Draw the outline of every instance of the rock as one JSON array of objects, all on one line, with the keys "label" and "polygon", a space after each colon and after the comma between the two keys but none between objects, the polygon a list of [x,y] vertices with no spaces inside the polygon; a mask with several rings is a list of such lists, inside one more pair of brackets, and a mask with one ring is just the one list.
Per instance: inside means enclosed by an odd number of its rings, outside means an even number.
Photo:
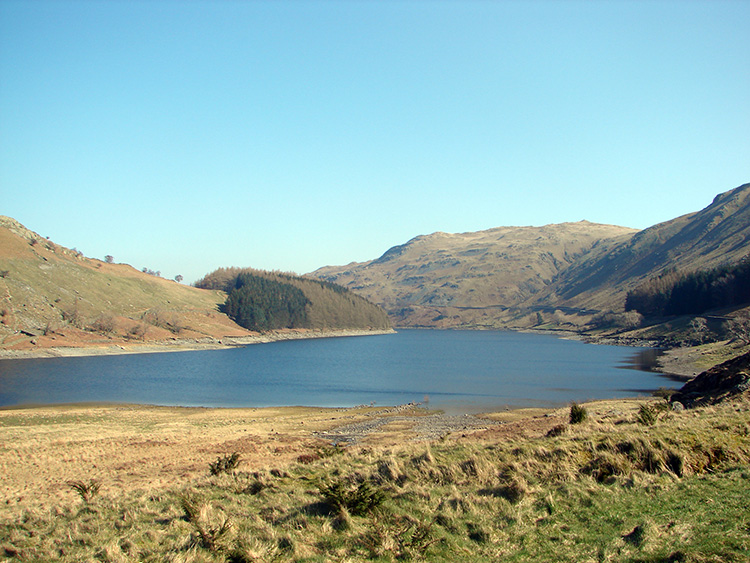
[{"label": "rock", "polygon": [[681,403],[685,408],[718,403],[746,392],[750,389],[750,352],[749,352],[718,365],[700,374],[688,382],[677,392],[669,398],[674,407],[674,403]]}]

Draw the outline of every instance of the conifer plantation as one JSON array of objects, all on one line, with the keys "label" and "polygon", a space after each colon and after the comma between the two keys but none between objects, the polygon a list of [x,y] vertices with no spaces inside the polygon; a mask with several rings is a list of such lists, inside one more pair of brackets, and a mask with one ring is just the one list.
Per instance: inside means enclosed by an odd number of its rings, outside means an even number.
[{"label": "conifer plantation", "polygon": [[365,299],[333,283],[283,273],[237,268],[219,268],[194,284],[199,288],[221,290],[229,294],[221,309],[231,318],[244,328],[261,332],[288,328],[329,329],[390,329],[390,322],[385,312]]},{"label": "conifer plantation", "polygon": [[738,263],[725,265],[716,268],[685,273],[672,270],[649,280],[628,293],[625,306],[626,310],[634,310],[647,317],[655,317],[700,314],[713,309],[743,305],[750,302],[750,258],[746,257]]}]

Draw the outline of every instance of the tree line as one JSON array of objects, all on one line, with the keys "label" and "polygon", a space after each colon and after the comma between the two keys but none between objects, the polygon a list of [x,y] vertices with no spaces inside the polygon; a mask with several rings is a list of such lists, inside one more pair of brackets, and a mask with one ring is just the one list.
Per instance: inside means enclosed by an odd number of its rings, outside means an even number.
[{"label": "tree line", "polygon": [[750,302],[750,257],[746,257],[736,264],[719,266],[715,268],[687,273],[681,273],[672,269],[644,283],[627,293],[625,307],[627,311],[636,311],[647,317],[657,317],[701,314],[709,310],[742,305]]}]

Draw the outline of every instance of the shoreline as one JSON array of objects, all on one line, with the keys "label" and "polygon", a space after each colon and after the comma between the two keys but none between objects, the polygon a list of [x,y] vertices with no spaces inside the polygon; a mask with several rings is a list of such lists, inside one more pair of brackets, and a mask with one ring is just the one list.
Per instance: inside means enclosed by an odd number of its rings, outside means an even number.
[{"label": "shoreline", "polygon": [[113,355],[159,353],[228,349],[256,344],[272,343],[288,340],[298,340],[324,338],[333,338],[395,334],[396,330],[341,329],[343,330],[316,330],[287,332],[277,331],[252,336],[234,336],[218,338],[180,339],[133,344],[118,344],[106,346],[78,346],[48,347],[31,350],[14,350],[0,349],[0,361],[7,359],[33,359],[71,357],[106,356]]},{"label": "shoreline", "polygon": [[[13,360],[101,356],[217,350],[225,350],[238,347],[292,340],[299,340],[323,338],[334,338],[396,334],[398,329],[376,330],[356,329],[327,330],[315,329],[299,329],[240,336],[211,337],[163,340],[146,343],[122,343],[106,345],[95,345],[44,347],[18,350],[0,349],[0,360]],[[595,345],[609,345],[650,348],[661,351],[652,371],[657,372],[684,382],[694,377],[709,367],[700,346],[675,348],[665,347],[655,340],[635,339],[585,335],[569,331],[561,331],[525,329],[511,332],[535,334],[548,334],[563,339],[576,340]],[[713,343],[720,346],[727,343]]]}]

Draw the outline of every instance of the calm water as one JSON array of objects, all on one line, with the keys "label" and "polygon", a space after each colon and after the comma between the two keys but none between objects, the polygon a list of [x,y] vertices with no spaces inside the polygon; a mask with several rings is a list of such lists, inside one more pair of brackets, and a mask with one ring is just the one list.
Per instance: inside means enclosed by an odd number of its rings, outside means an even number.
[{"label": "calm water", "polygon": [[647,353],[646,349],[592,345],[548,336],[495,331],[451,331],[403,330],[396,334],[360,337],[286,341],[225,350],[90,357],[0,361],[0,406],[82,402],[117,402],[166,405],[225,407],[301,405],[319,406],[390,405],[429,400],[428,406],[454,412],[476,412],[513,406],[558,406],[574,401],[642,395],[661,387],[675,387],[680,385],[660,375],[638,369],[640,359]]}]

